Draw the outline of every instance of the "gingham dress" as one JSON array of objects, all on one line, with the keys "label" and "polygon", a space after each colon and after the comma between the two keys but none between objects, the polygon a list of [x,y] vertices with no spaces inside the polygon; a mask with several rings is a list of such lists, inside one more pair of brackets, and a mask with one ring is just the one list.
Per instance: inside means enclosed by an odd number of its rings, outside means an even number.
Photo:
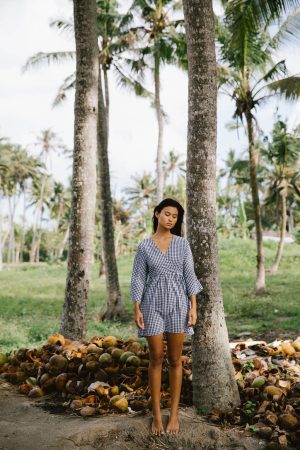
[{"label": "gingham dress", "polygon": [[149,336],[161,334],[166,338],[166,332],[183,333],[190,335],[194,334],[193,328],[187,326],[188,318],[188,309],[192,306],[189,297],[193,294],[199,293],[203,288],[196,276],[194,269],[193,257],[189,243],[187,239],[174,234],[165,255],[161,251],[150,237],[143,239],[138,245],[132,269],[130,297],[132,301],[138,301],[140,304],[140,309],[143,314],[144,324],[144,329],[138,328],[138,336]]}]

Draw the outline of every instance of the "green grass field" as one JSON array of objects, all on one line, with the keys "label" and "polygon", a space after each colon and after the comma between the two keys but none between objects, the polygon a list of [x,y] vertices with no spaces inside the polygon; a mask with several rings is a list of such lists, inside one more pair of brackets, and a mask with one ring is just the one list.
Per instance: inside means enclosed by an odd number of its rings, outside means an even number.
[{"label": "green grass field", "polygon": [[[267,274],[268,296],[250,297],[244,296],[253,288],[255,279],[255,241],[233,240],[219,240],[219,249],[221,268],[221,278],[227,326],[230,335],[243,332],[263,333],[270,330],[300,332],[300,278],[299,274],[300,246],[296,244],[286,245],[280,269],[277,275]],[[59,330],[60,316],[63,303],[66,272],[66,265],[50,265],[42,264],[32,268],[25,264],[17,268],[4,270],[0,275],[0,351],[8,351],[21,347],[33,347],[45,341],[49,335]],[[88,328],[87,339],[97,334],[111,334],[123,337],[137,336],[134,322],[99,322],[98,315],[105,307],[105,288],[104,279],[98,280],[98,266],[94,264],[88,310]],[[119,258],[118,263],[120,282],[126,308],[133,313],[133,306],[129,298],[130,280],[133,256]],[[270,266],[276,250],[276,244],[272,242],[265,242],[266,266]]]}]

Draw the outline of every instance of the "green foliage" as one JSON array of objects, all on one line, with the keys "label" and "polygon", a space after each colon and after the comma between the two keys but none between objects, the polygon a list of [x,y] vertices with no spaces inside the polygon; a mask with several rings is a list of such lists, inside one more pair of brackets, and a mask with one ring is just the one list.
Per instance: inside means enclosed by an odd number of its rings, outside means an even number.
[{"label": "green foliage", "polygon": [[[255,242],[250,240],[232,239],[227,240],[219,239],[219,244],[221,263],[221,278],[226,319],[230,336],[243,331],[258,333],[273,330],[295,331],[299,329],[300,313],[299,299],[300,283],[298,273],[299,255],[299,246],[295,244],[287,245],[283,258],[280,272],[275,276],[269,276],[268,283],[271,294],[263,296],[249,298],[244,296],[251,288],[255,275]],[[6,270],[0,273],[0,284],[5,287],[0,291],[0,326],[1,330],[0,345],[1,351],[7,351],[19,347],[40,345],[51,333],[59,332],[60,317],[63,304],[66,272],[66,264],[60,265],[42,263],[33,265],[24,264],[17,268]],[[98,334],[113,334],[125,337],[136,336],[136,328],[133,319],[133,307],[129,296],[130,276],[134,253],[118,257],[118,266],[121,287],[126,308],[132,312],[132,320],[128,322],[99,321],[99,315],[106,307],[105,297],[106,293],[105,280],[98,278],[98,264],[93,265],[88,316],[88,338]],[[270,241],[265,248],[267,264],[273,259],[276,251],[276,243]],[[142,343],[146,342],[144,338],[139,338]]]}]

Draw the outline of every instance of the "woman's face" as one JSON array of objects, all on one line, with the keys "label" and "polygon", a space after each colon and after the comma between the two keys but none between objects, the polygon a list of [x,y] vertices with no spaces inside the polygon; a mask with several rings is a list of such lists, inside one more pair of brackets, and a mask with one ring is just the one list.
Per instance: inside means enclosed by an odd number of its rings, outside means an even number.
[{"label": "woman's face", "polygon": [[175,225],[178,219],[178,211],[176,207],[168,206],[167,206],[162,209],[160,213],[159,212],[155,212],[155,214],[158,219],[158,223],[163,227],[167,229],[172,229]]}]

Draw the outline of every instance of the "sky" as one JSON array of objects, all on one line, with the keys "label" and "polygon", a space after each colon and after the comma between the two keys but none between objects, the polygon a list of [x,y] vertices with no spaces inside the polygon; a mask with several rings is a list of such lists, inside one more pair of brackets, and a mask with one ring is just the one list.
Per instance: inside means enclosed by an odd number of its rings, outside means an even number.
[{"label": "sky", "polygon": [[[50,20],[61,18],[72,19],[72,2],[68,0],[0,0],[1,15],[0,22],[0,136],[9,138],[11,142],[20,144],[33,152],[38,150],[33,145],[41,130],[51,128],[69,149],[73,148],[74,102],[74,93],[69,93],[68,98],[62,105],[53,108],[52,103],[62,81],[75,70],[75,61],[69,61],[59,64],[45,65],[23,73],[22,68],[29,57],[39,52],[74,50],[75,44],[73,36],[63,34],[48,25]],[[112,194],[119,199],[125,196],[122,189],[132,183],[131,176],[155,169],[157,129],[154,111],[147,99],[139,98],[117,86],[111,72],[110,77],[111,109],[109,148],[109,157]],[[186,157],[187,127],[187,74],[174,67],[164,67],[162,75],[162,104],[167,116],[164,139],[164,151],[166,155],[172,149]],[[239,140],[236,132],[228,131],[225,126],[231,119],[234,110],[232,102],[224,96],[218,96],[218,144],[217,148],[218,166],[222,166],[228,152],[232,148],[239,153],[246,148],[246,142],[241,130]],[[291,105],[277,100],[269,103],[258,113],[258,119],[267,133],[272,127],[274,112],[278,105],[282,117],[288,117],[290,129],[300,122],[300,110],[299,103]],[[52,155],[53,178],[66,184],[71,172],[71,161],[62,156]],[[286,59],[288,68],[293,73],[300,73],[299,45],[291,44],[277,56]],[[126,4],[127,0],[123,0],[122,5]]]}]

